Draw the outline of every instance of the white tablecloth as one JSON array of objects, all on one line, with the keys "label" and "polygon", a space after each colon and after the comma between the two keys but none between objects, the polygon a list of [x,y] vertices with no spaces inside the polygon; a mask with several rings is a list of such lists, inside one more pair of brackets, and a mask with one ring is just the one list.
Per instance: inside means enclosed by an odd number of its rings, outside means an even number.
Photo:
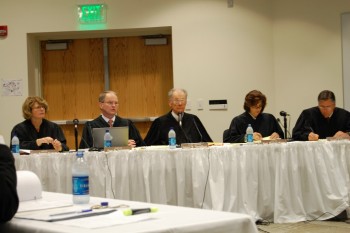
[{"label": "white tablecloth", "polygon": [[[80,223],[78,228],[67,224],[78,224],[74,221],[97,221],[100,216],[77,219],[78,220],[70,220],[72,223],[56,222],[48,222],[15,218],[21,214],[19,212],[10,222],[0,225],[0,232],[13,233],[88,233],[114,233],[118,232],[139,233],[166,233],[170,232],[187,233],[257,233],[258,231],[252,218],[248,215],[233,213],[206,210],[202,210],[194,208],[190,208],[143,203],[120,200],[100,198],[91,198],[90,205],[98,204],[102,202],[108,201],[109,206],[114,206],[122,204],[130,206],[130,208],[144,208],[155,207],[159,210],[155,213],[144,214],[142,216],[152,218],[141,221],[120,225],[113,225],[108,227],[88,229],[82,227]],[[66,194],[43,192],[43,200],[50,200],[71,201],[73,196]],[[120,224],[121,220],[117,217],[110,220],[115,224]],[[62,213],[62,210],[57,210],[56,213]],[[46,210],[40,210],[39,212],[45,213]],[[37,215],[38,211],[33,212]],[[133,218],[132,215],[127,218]],[[48,211],[56,211],[52,209]],[[29,212],[26,212],[27,217]]]},{"label": "white tablecloth", "polygon": [[[133,150],[114,151],[106,153],[102,152],[89,152],[85,153],[90,167],[91,195],[95,196],[192,207],[243,213],[249,214],[256,219],[271,219],[277,223],[303,221],[317,218],[321,220],[330,218],[344,210],[349,206],[350,181],[350,141],[320,141],[318,142],[295,142],[276,144],[239,145],[190,149],[164,149],[152,148]],[[38,154],[16,157],[16,170],[30,170],[37,174],[43,183],[43,189],[47,191],[71,193],[71,167],[74,157],[74,153]]]}]

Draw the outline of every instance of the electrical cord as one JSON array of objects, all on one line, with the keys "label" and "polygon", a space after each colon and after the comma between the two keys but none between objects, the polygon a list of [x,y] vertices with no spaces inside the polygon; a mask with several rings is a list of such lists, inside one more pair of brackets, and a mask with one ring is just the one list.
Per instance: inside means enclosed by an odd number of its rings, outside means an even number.
[{"label": "electrical cord", "polygon": [[263,230],[258,227],[259,228],[257,228],[259,232],[267,233],[271,233],[269,231]]},{"label": "electrical cord", "polygon": [[212,150],[208,149],[208,157],[207,155],[208,161],[208,168],[206,180],[205,184],[203,197],[201,205],[201,209],[203,209],[203,207],[205,199],[207,186],[209,177],[210,169],[211,165],[210,167],[210,151]]},{"label": "electrical cord", "polygon": [[113,199],[115,199],[115,195],[113,187],[112,179],[112,175],[109,165],[108,159],[107,152],[104,153],[105,155],[107,168],[109,172],[111,179],[111,189],[113,197]]},{"label": "electrical cord", "polygon": [[[290,120],[291,122],[290,116],[288,122],[287,134],[289,138],[292,138],[292,136],[289,129],[290,129]],[[279,123],[283,130],[284,127],[280,119],[281,118],[277,118],[278,123]]]},{"label": "electrical cord", "polygon": [[[325,212],[323,213],[317,217],[313,219],[304,221],[306,223],[308,223],[316,221],[320,218],[325,215],[328,215],[332,217],[333,219],[334,217],[334,221],[339,221],[346,222],[347,220],[348,219],[343,219],[342,217],[338,217],[340,215],[339,214],[337,215],[334,214],[329,212]],[[337,217],[339,218],[337,220]]]}]

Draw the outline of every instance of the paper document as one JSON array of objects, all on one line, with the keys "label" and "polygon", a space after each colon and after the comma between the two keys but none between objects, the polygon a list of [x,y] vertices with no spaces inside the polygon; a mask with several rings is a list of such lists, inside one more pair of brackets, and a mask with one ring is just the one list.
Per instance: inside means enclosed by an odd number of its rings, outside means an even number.
[{"label": "paper document", "polygon": [[46,198],[44,199],[40,199],[28,201],[24,201],[19,203],[19,207],[17,213],[25,212],[28,211],[32,211],[48,209],[63,207],[72,206],[72,201],[67,201],[57,200],[56,197],[53,201],[53,199]]},{"label": "paper document", "polygon": [[65,225],[78,227],[91,229],[98,228],[108,227],[110,226],[128,224],[142,221],[151,220],[156,220],[157,218],[157,213],[144,214],[129,216],[125,216],[122,211],[116,211],[109,214],[85,218],[81,218],[72,220],[55,222],[56,223],[61,225]]},{"label": "paper document", "polygon": [[127,224],[142,221],[153,219],[156,219],[156,213],[144,214],[129,216],[125,216],[121,210],[113,209],[109,208],[103,209],[96,209],[86,212],[82,211],[81,207],[73,206],[74,207],[59,208],[42,210],[38,211],[32,211],[17,213],[15,218],[52,222],[62,225],[66,225],[84,228],[91,228],[89,229],[106,227],[116,225]]}]

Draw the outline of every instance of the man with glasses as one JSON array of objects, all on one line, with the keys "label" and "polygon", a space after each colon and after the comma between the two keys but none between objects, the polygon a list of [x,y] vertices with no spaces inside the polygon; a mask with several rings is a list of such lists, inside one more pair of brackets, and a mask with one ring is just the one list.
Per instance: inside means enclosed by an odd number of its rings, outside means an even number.
[{"label": "man with glasses", "polygon": [[103,91],[99,96],[99,106],[101,111],[101,115],[95,119],[91,121],[86,122],[83,131],[82,137],[79,148],[88,148],[93,147],[92,128],[116,127],[125,126],[129,126],[129,136],[128,145],[132,147],[139,146],[143,146],[145,145],[140,134],[138,130],[132,122],[131,120],[121,118],[117,115],[119,104],[117,94],[113,91]]},{"label": "man with glasses", "polygon": [[293,139],[301,141],[316,141],[319,139],[324,139],[328,137],[332,137],[340,139],[343,138],[350,139],[349,133],[350,131],[350,112],[340,108],[336,107],[336,103],[335,96],[333,92],[328,90],[323,90],[318,96],[318,106],[314,107],[304,110],[299,117],[293,130]]},{"label": "man with glasses", "polygon": [[168,93],[168,103],[171,109],[171,111],[164,115],[156,119],[152,124],[144,140],[147,145],[168,145],[168,133],[171,127],[175,130],[176,134],[176,141],[178,145],[185,143],[212,142],[212,140],[198,117],[195,115],[184,112],[186,107],[187,99],[187,91],[183,89],[173,88]]}]

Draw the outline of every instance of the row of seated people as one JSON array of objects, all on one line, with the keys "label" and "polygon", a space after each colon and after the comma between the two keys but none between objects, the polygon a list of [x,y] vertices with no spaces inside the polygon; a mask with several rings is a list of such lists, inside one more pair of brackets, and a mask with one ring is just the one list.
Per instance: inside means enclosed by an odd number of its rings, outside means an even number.
[{"label": "row of seated people", "polygon": [[[98,99],[101,115],[84,126],[82,137],[79,148],[88,148],[93,146],[91,128],[129,126],[129,136],[128,145],[132,147],[152,145],[168,145],[168,132],[171,127],[175,129],[177,143],[213,142],[211,138],[200,120],[196,115],[185,113],[187,98],[187,90],[174,88],[168,92],[168,103],[171,109],[168,113],[156,119],[152,124],[144,140],[133,122],[118,115],[119,102],[117,94],[113,91],[105,91],[101,93]],[[305,141],[322,139],[328,137],[345,138],[350,139],[350,113],[343,109],[336,107],[335,94],[328,90],[323,90],[318,97],[318,106],[304,110],[299,117],[293,130],[293,140]],[[53,149],[57,151],[68,151],[65,137],[60,127],[55,123],[45,119],[45,115],[48,109],[48,103],[40,97],[34,96],[26,99],[22,107],[23,116],[25,120],[14,127],[11,133],[11,139],[15,134],[19,139],[21,148],[34,150],[39,149]],[[258,90],[253,90],[246,95],[243,107],[245,111],[240,115],[233,118],[229,128],[224,134],[223,141],[227,143],[243,143],[247,127],[250,123],[254,131],[253,137],[256,141],[268,136],[271,140],[284,137],[283,131],[275,117],[271,114],[263,112],[267,102],[266,96]]]}]

